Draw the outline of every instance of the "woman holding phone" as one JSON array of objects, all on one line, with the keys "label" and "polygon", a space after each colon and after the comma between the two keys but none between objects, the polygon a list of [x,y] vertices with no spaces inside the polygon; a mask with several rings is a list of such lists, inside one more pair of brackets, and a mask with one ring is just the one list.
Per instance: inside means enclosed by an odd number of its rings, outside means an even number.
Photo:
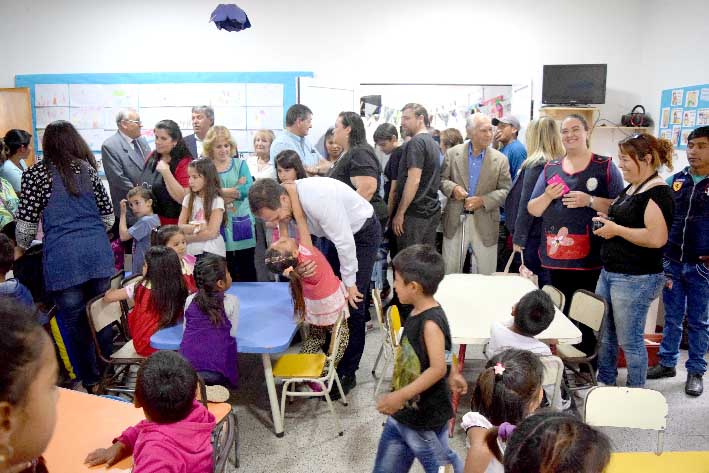
[{"label": "woman holding phone", "polygon": [[610,203],[624,188],[622,175],[609,157],[596,155],[590,151],[588,143],[589,129],[588,124],[582,116],[573,114],[566,117],[561,123],[561,135],[566,154],[562,159],[548,162],[536,183],[527,207],[530,214],[536,217],[542,217],[542,232],[539,253],[542,267],[549,270],[551,282],[566,295],[567,312],[574,292],[578,289],[595,290],[601,267],[600,253],[601,239],[592,234],[593,219],[598,212],[607,213]]}]

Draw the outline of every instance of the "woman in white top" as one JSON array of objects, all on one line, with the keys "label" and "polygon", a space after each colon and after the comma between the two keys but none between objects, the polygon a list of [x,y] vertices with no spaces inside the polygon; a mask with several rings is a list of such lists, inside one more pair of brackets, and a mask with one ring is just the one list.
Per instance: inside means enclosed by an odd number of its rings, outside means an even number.
[{"label": "woman in white top", "polygon": [[250,155],[246,160],[251,174],[255,180],[267,178],[276,179],[276,170],[274,165],[270,159],[270,148],[272,143],[275,138],[273,131],[266,129],[258,130],[254,135],[254,154]]},{"label": "woman in white top", "polygon": [[22,174],[27,168],[25,161],[29,154],[32,135],[23,130],[15,129],[11,129],[6,134],[3,140],[8,149],[7,155],[7,159],[2,162],[0,168],[0,176],[6,179],[12,186],[16,193],[19,193],[21,189],[21,182]]}]

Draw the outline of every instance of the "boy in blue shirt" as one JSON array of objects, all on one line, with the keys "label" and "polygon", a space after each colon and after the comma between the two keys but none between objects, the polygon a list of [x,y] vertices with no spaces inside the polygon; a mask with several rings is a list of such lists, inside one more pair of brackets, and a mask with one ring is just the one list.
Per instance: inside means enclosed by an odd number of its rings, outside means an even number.
[{"label": "boy in blue shirt", "polygon": [[441,256],[429,245],[413,245],[399,252],[393,261],[395,289],[401,303],[413,305],[413,310],[405,322],[399,350],[396,357],[392,382],[392,392],[379,398],[377,404],[378,411],[388,416],[379,444],[374,469],[375,473],[403,472],[409,470],[415,458],[419,460],[427,473],[438,473],[442,467],[453,465],[455,473],[463,473],[463,462],[448,445],[447,422],[453,415],[449,389],[446,382],[448,371],[445,355],[450,354],[451,338],[448,324],[444,311],[433,297],[444,274],[444,264]]}]

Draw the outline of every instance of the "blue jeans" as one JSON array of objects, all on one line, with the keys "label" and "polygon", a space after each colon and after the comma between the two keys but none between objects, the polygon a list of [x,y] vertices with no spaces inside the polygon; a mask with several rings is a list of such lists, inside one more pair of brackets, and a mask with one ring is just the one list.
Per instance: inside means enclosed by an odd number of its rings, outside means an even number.
[{"label": "blue jeans", "polygon": [[403,425],[391,417],[388,417],[380,439],[373,473],[401,473],[409,471],[415,457],[421,463],[426,473],[438,473],[441,466],[452,464],[456,473],[462,473],[464,468],[463,463],[457,455],[448,445],[448,437],[447,426],[443,427],[438,431],[415,430]]},{"label": "blue jeans", "polygon": [[[110,282],[110,278],[99,278],[90,280],[78,285],[61,290],[51,292],[51,296],[57,307],[57,316],[65,330],[67,338],[65,342],[72,358],[77,364],[76,368],[84,386],[90,387],[98,383],[100,379],[100,375],[95,348],[92,341],[86,310],[86,305],[89,300],[107,290]],[[102,353],[107,357],[111,355],[112,329],[109,325],[99,332],[97,334]]]},{"label": "blue jeans", "polygon": [[668,367],[676,367],[679,357],[679,346],[683,329],[682,324],[686,310],[688,326],[689,356],[685,366],[689,373],[703,375],[707,368],[707,363],[704,357],[709,346],[709,270],[703,264],[687,264],[665,259],[664,264],[667,283],[663,291],[663,298],[665,310],[665,322],[662,341],[659,352],[661,365]]},{"label": "blue jeans", "polygon": [[646,380],[648,359],[643,337],[645,324],[649,307],[652,301],[659,296],[664,280],[663,273],[640,275],[632,275],[608,272],[603,268],[595,292],[606,300],[608,307],[608,313],[601,329],[601,342],[598,363],[598,380],[609,385],[615,385],[617,376],[618,346],[622,346],[627,364],[627,387],[643,387]]}]

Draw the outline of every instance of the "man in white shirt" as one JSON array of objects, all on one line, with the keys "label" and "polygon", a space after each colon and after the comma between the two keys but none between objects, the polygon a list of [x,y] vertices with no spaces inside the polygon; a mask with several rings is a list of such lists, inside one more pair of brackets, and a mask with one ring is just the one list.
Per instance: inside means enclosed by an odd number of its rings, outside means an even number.
[{"label": "man in white shirt", "polygon": [[214,124],[214,111],[212,107],[205,105],[192,107],[192,121],[194,133],[184,137],[185,143],[190,151],[191,157],[195,159],[203,158],[203,141],[208,131]]},{"label": "man in white shirt", "polygon": [[286,129],[278,135],[271,145],[270,150],[270,156],[271,162],[275,165],[275,160],[278,154],[285,150],[293,150],[298,154],[305,168],[317,166],[322,158],[320,154],[317,150],[307,138],[308,133],[312,127],[312,112],[307,106],[300,104],[295,104],[289,108],[286,114]]},{"label": "man in white shirt", "polygon": [[[250,189],[248,197],[252,212],[263,221],[276,224],[290,221],[293,217],[292,198],[297,198],[304,212],[309,230],[312,235],[328,238],[336,247],[340,264],[342,280],[347,290],[350,307],[350,316],[348,320],[350,335],[348,347],[337,368],[345,394],[356,385],[355,374],[364,349],[366,320],[365,311],[372,271],[381,239],[381,228],[370,203],[347,185],[334,179],[321,177],[298,179],[292,184],[280,185],[273,179],[263,179],[255,182]],[[296,269],[304,275],[310,275],[313,269],[307,265]]]},{"label": "man in white shirt", "polygon": [[[120,110],[116,117],[117,132],[106,140],[102,145],[101,151],[103,168],[109,185],[112,202],[117,222],[120,215],[120,201],[126,198],[128,191],[140,183],[140,178],[144,168],[145,161],[150,152],[150,148],[146,140],[141,135],[141,121],[138,112],[132,109]],[[127,219],[129,227],[135,222],[135,218],[128,208]]]}]

